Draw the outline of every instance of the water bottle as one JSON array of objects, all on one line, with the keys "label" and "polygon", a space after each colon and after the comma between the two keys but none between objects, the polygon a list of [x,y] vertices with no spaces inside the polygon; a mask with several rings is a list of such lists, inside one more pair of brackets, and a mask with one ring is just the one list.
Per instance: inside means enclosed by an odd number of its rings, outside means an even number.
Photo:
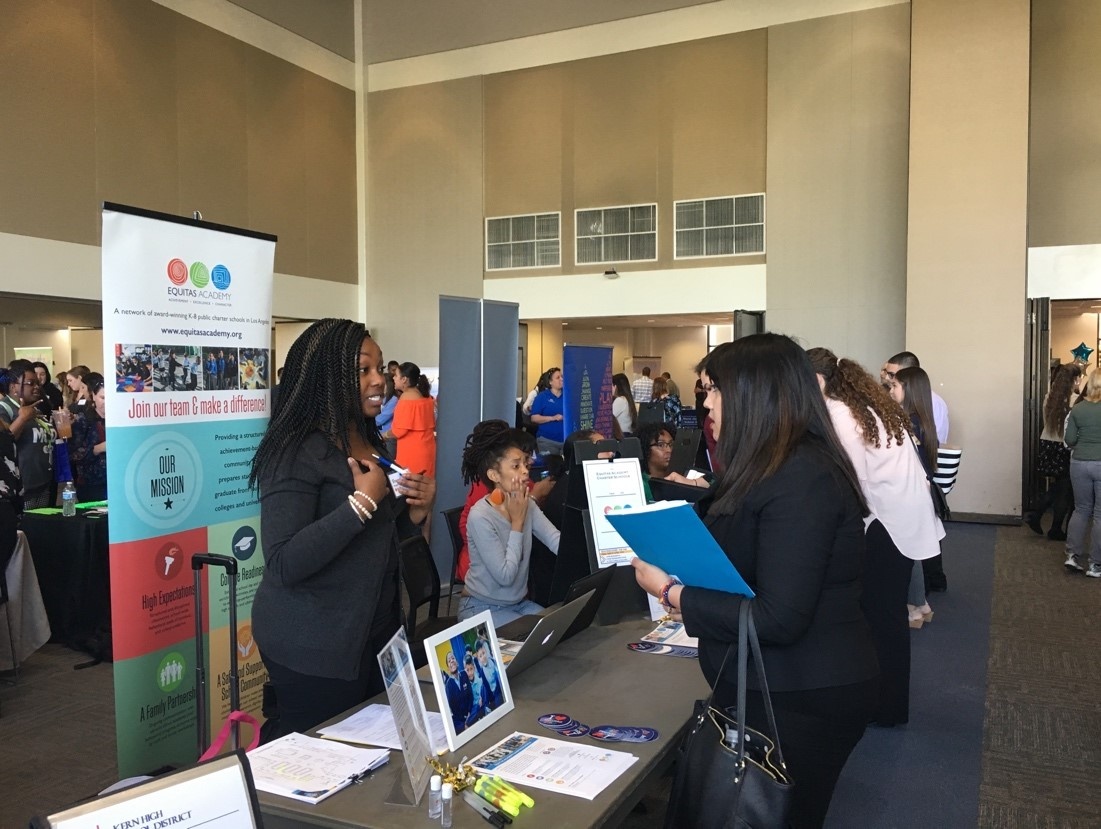
[{"label": "water bottle", "polygon": [[65,484],[61,494],[62,502],[62,513],[64,517],[76,517],[76,507],[77,495],[75,485],[70,481]]}]

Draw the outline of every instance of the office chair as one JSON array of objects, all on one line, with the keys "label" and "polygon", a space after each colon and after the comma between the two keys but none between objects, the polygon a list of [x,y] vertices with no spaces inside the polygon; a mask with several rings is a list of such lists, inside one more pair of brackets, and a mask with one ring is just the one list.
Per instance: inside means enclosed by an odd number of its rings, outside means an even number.
[{"label": "office chair", "polygon": [[463,580],[459,579],[457,571],[459,557],[463,544],[459,522],[464,507],[460,506],[441,511],[446,523],[453,549],[453,553],[450,571],[450,579],[447,612],[450,613],[452,597],[455,592],[456,586],[463,584]]},{"label": "office chair", "polygon": [[[453,616],[439,617],[441,583],[427,541],[419,534],[403,541],[399,547],[401,576],[409,605],[406,631],[415,667],[426,665],[427,658],[423,647],[423,640],[457,623],[457,618]],[[424,604],[428,605],[427,615],[421,623],[417,621],[418,612]]]}]

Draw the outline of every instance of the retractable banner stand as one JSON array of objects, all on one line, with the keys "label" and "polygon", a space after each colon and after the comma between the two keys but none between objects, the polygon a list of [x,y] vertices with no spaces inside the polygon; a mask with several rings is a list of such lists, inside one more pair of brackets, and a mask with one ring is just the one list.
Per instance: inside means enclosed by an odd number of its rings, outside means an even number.
[{"label": "retractable banner stand", "polygon": [[[196,668],[193,553],[232,555],[238,562],[238,629],[233,639],[238,654],[242,709],[259,714],[265,672],[251,634],[251,603],[263,572],[258,501],[247,480],[253,455],[269,419],[271,308],[275,237],[106,203],[103,212],[102,257],[112,624],[119,774],[128,776],[197,760]],[[212,733],[229,714],[228,666],[230,641],[227,580],[223,570],[202,570],[205,642],[207,698]]]},{"label": "retractable banner stand", "polygon": [[612,414],[613,386],[612,377],[612,362],[613,348],[604,346],[587,346],[565,345],[563,351],[564,432],[566,436],[579,429],[593,429],[608,438],[613,437]]}]

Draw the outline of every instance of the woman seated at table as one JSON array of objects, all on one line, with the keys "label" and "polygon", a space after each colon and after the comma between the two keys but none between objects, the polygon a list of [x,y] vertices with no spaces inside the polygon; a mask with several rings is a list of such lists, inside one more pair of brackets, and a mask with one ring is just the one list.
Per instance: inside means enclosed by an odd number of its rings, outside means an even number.
[{"label": "woman seated at table", "polygon": [[100,373],[91,372],[83,380],[94,404],[86,407],[86,411],[74,419],[69,449],[69,459],[76,477],[77,499],[81,502],[107,500],[107,448],[105,430],[105,395],[104,378]]},{"label": "woman seated at table", "polygon": [[642,444],[644,484],[651,478],[655,478],[696,487],[708,487],[708,483],[703,477],[690,479],[678,473],[669,471],[675,432],[673,424],[652,422],[639,425],[637,436]]},{"label": "woman seated at table", "polygon": [[545,544],[552,552],[557,553],[560,533],[546,517],[531,497],[527,486],[530,455],[526,452],[517,430],[509,430],[483,442],[468,444],[463,455],[463,470],[477,470],[477,477],[490,489],[489,494],[471,507],[466,526],[470,561],[458,614],[462,620],[486,610],[491,612],[494,625],[498,627],[521,616],[540,612],[544,607],[527,599],[528,581],[533,535]]}]

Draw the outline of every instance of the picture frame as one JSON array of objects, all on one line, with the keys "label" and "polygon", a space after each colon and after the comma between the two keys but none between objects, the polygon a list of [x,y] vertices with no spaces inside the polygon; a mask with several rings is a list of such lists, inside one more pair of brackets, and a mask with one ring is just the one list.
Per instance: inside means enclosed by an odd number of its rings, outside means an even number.
[{"label": "picture frame", "polygon": [[450,750],[454,751],[514,710],[514,704],[490,611],[485,611],[425,639],[424,646]]}]

